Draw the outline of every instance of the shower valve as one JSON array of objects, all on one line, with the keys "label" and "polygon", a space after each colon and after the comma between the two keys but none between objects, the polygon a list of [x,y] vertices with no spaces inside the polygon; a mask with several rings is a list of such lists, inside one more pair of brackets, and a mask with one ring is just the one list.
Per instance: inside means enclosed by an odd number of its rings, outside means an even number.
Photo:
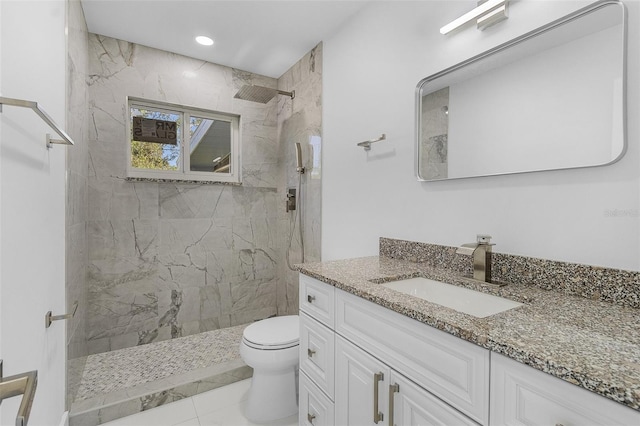
[{"label": "shower valve", "polygon": [[294,188],[290,188],[287,190],[286,197],[287,197],[286,204],[286,212],[292,211],[296,210],[296,189]]}]

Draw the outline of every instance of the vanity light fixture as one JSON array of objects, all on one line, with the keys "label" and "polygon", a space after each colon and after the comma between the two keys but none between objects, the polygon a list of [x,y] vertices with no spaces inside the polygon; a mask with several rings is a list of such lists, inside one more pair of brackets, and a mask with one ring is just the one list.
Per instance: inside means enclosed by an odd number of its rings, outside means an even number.
[{"label": "vanity light fixture", "polygon": [[206,46],[210,46],[214,44],[214,40],[206,36],[201,36],[203,35],[195,37],[195,41],[200,44]]},{"label": "vanity light fixture", "polygon": [[439,29],[441,34],[446,34],[466,24],[475,20],[477,21],[478,29],[482,30],[503,20],[508,17],[507,12],[508,0],[488,0],[479,2],[478,6],[474,9]]}]

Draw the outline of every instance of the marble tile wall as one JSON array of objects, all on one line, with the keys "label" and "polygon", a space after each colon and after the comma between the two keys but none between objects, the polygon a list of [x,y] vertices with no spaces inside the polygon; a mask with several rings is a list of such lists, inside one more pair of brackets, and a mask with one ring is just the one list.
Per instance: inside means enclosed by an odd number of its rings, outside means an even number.
[{"label": "marble tile wall", "polygon": [[[285,194],[287,189],[301,186],[302,194],[302,203],[301,215],[295,218],[295,212],[285,213],[285,217],[281,224],[284,239],[285,261],[281,263],[279,269],[283,278],[278,285],[278,311],[279,315],[294,314],[298,313],[298,273],[288,269],[285,252],[289,250],[290,264],[300,263],[302,259],[298,225],[302,224],[304,245],[304,262],[320,262],[321,198],[322,96],[322,57],[323,47],[321,42],[278,79],[278,89],[286,91],[295,91],[295,98],[292,100],[284,96],[279,97],[278,108],[278,138],[280,146],[281,184],[278,189],[279,195],[279,208],[284,209]],[[296,161],[295,142],[301,143],[303,160],[306,171],[301,177],[296,173]],[[290,251],[288,248],[290,237],[293,232],[293,238]]]},{"label": "marble tile wall", "polygon": [[86,227],[88,214],[87,192],[88,184],[87,108],[88,92],[86,81],[88,73],[88,33],[80,0],[69,0],[67,8],[67,24],[68,28],[67,45],[67,105],[66,130],[75,142],[73,147],[66,148],[66,165],[67,179],[66,202],[66,302],[68,308],[78,301],[78,309],[74,318],[67,321],[68,395],[67,406],[70,406],[72,398],[78,387],[88,352],[86,334],[86,317],[88,289],[86,279],[88,260]]},{"label": "marble tile wall", "polygon": [[[87,338],[89,353],[98,353],[240,324],[297,309],[297,300],[282,283],[288,217],[284,208],[284,151],[288,155],[286,162],[293,162],[293,147],[284,148],[281,129],[285,126],[279,116],[295,117],[285,139],[300,136],[320,135],[321,47],[313,50],[278,81],[274,79],[94,34],[89,34],[89,86],[88,247],[88,285]],[[127,181],[125,143],[126,95],[192,106],[242,115],[243,184],[239,186],[180,183]],[[295,100],[282,97],[265,105],[232,98],[242,84],[255,84],[270,87],[295,87],[299,92]],[[319,258],[319,167],[307,202],[317,211],[303,220],[311,235],[308,251],[311,258]]]},{"label": "marble tile wall", "polygon": [[448,118],[449,96],[449,86],[442,89],[422,97],[422,117],[421,124],[422,144],[420,152],[420,175],[426,179],[446,179],[448,176]]}]

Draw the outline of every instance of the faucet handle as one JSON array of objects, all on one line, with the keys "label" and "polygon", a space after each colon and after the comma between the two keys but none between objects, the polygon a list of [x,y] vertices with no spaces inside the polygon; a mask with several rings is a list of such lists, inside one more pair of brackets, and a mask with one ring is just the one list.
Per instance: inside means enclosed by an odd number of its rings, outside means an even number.
[{"label": "faucet handle", "polygon": [[477,243],[479,244],[494,245],[496,244],[492,244],[491,241],[492,236],[491,235],[483,234],[477,234]]}]

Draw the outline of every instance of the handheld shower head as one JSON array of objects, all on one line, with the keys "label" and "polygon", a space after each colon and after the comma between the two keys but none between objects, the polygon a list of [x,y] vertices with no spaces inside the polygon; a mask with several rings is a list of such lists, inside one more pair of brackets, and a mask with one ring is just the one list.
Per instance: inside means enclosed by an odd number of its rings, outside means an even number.
[{"label": "handheld shower head", "polygon": [[295,143],[296,155],[296,171],[300,174],[304,174],[305,170],[302,163],[302,159],[301,144],[297,142]]},{"label": "handheld shower head", "polygon": [[293,99],[295,98],[295,91],[289,92],[279,90],[262,86],[252,85],[243,85],[233,98],[266,104],[278,94],[289,96]]}]

